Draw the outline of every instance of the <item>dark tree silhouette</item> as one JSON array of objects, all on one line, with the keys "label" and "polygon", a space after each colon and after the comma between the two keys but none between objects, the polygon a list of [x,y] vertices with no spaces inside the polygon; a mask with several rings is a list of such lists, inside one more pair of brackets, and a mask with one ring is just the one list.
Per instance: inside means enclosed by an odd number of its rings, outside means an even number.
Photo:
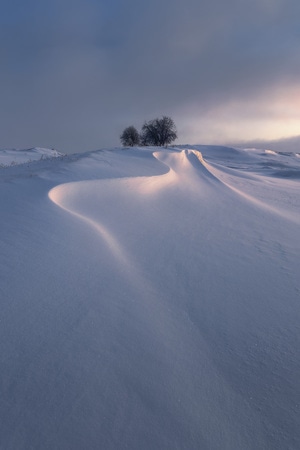
[{"label": "dark tree silhouette", "polygon": [[148,122],[145,122],[142,128],[141,137],[141,141],[143,145],[165,146],[177,139],[177,132],[175,124],[173,120],[170,117],[164,116],[160,119],[157,118]]},{"label": "dark tree silhouette", "polygon": [[139,145],[140,139],[139,134],[135,127],[134,126],[130,126],[126,128],[125,128],[121,135],[120,134],[120,139],[123,146],[135,146]]}]

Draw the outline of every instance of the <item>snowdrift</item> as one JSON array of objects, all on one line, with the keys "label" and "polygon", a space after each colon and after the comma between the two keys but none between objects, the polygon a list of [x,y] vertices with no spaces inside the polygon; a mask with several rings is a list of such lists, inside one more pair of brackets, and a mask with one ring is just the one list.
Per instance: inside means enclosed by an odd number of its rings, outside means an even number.
[{"label": "snowdrift", "polygon": [[1,314],[0,340],[1,350],[1,448],[129,449],[297,449],[300,444],[298,411],[299,385],[299,319],[300,208],[299,189],[300,160],[298,155],[258,150],[207,146],[186,146],[172,149],[143,148],[106,150],[7,167],[0,170],[1,232],[0,274]]},{"label": "snowdrift", "polygon": [[20,150],[14,149],[0,149],[0,168],[22,164],[42,160],[55,158],[64,156],[63,154],[53,149],[49,149],[41,148],[35,147],[37,148],[24,149]]}]

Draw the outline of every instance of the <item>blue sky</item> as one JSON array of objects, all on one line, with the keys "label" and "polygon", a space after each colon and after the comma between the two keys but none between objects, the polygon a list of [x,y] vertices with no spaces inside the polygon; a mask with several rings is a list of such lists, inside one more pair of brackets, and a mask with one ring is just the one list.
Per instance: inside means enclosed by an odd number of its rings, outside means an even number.
[{"label": "blue sky", "polygon": [[258,139],[276,139],[300,134],[300,53],[299,2],[292,0],[197,0],[109,1],[84,0],[1,1],[0,29],[1,39],[0,107],[1,133],[0,148],[37,146],[54,147],[64,152],[82,151],[118,145],[120,133],[125,126],[133,124],[140,127],[145,120],[166,114],[174,118],[178,128],[180,143],[222,143]]}]

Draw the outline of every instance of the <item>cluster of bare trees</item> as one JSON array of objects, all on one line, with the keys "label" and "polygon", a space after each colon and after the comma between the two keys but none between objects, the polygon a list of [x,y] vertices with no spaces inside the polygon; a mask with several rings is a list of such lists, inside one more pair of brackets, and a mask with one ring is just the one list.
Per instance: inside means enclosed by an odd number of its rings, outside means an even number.
[{"label": "cluster of bare trees", "polygon": [[136,146],[140,145],[145,146],[149,145],[152,146],[165,146],[171,143],[177,139],[177,132],[174,120],[167,116],[163,116],[161,119],[157,118],[144,123],[140,134],[134,126],[130,126],[124,129],[120,137],[121,142],[123,146]]}]

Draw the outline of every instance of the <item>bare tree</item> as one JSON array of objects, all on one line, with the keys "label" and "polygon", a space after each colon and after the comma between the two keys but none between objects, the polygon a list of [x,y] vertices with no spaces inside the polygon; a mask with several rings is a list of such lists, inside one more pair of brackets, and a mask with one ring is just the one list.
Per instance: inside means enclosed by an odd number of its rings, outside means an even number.
[{"label": "bare tree", "polygon": [[130,126],[126,128],[125,128],[121,135],[120,134],[120,139],[123,146],[135,146],[139,145],[140,139],[139,134],[135,127],[134,126]]},{"label": "bare tree", "polygon": [[169,144],[174,141],[177,137],[177,132],[175,124],[173,120],[170,117],[164,116],[160,119],[157,118],[148,122],[145,122],[142,128],[141,136],[141,140],[144,146],[145,145],[164,146]]}]

